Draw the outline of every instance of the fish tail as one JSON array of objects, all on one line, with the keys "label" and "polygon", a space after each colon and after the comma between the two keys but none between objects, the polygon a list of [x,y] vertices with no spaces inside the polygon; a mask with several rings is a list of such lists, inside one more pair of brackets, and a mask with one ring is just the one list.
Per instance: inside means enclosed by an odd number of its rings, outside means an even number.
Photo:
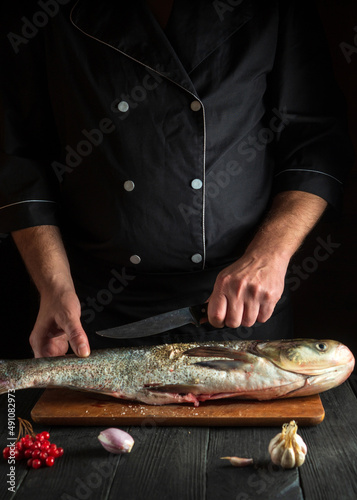
[{"label": "fish tail", "polygon": [[27,366],[32,363],[32,360],[28,361],[24,360],[15,360],[11,359],[9,360],[0,360],[0,394],[6,393],[10,390],[15,390],[30,387],[34,384],[29,383],[26,376]]},{"label": "fish tail", "polygon": [[8,392],[8,386],[7,381],[4,381],[0,380],[0,395],[5,393]]},{"label": "fish tail", "polygon": [[9,362],[8,362],[4,360],[0,360],[0,394],[4,394],[4,393],[8,392],[9,389],[12,389],[12,385],[8,375]]}]

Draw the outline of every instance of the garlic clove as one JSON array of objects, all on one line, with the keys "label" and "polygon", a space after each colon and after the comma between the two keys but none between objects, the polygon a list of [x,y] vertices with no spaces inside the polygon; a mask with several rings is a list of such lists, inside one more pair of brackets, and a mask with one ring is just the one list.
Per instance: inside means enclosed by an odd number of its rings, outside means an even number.
[{"label": "garlic clove", "polygon": [[295,441],[299,447],[301,451],[305,454],[307,453],[307,446],[300,435],[296,434],[295,437]]},{"label": "garlic clove", "polygon": [[221,457],[221,459],[226,459],[230,461],[231,465],[235,466],[236,467],[243,467],[254,464],[253,463],[253,459],[251,458],[230,457],[229,457]]},{"label": "garlic clove", "polygon": [[99,433],[98,439],[102,445],[108,452],[118,454],[129,453],[134,445],[134,439],[129,434],[124,431],[120,429],[114,428],[109,428]]},{"label": "garlic clove", "polygon": [[291,447],[287,447],[281,457],[281,466],[286,469],[290,469],[295,467],[295,456],[294,449]]},{"label": "garlic clove", "polygon": [[281,461],[283,454],[285,450],[285,445],[284,440],[277,445],[273,447],[270,453],[272,462],[276,465],[281,465]]},{"label": "garlic clove", "polygon": [[280,433],[273,438],[271,440],[269,444],[268,450],[270,454],[272,451],[272,449],[279,445],[279,444],[283,439],[283,435],[284,434]]},{"label": "garlic clove", "polygon": [[295,454],[295,465],[298,467],[302,465],[304,463],[306,454],[302,451],[297,451]]}]

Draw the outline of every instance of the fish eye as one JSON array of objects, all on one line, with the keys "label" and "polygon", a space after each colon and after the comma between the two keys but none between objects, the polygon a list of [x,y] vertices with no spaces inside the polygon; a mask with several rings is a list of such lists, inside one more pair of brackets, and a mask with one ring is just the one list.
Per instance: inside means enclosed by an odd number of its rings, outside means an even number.
[{"label": "fish eye", "polygon": [[326,343],[322,342],[320,342],[316,344],[316,348],[320,351],[322,352],[327,350],[328,347]]}]

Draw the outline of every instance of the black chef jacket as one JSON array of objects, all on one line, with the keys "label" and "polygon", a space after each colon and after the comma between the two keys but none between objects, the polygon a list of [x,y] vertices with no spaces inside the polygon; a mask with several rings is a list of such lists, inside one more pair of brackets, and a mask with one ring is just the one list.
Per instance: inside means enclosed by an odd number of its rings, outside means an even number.
[{"label": "black chef jacket", "polygon": [[[95,325],[122,323],[208,299],[218,271],[239,257],[265,214],[273,194],[287,190],[299,190],[317,194],[333,205],[339,205],[343,180],[350,161],[350,149],[340,117],[341,104],[330,69],[329,58],[315,10],[307,0],[176,1],[166,29],[162,30],[143,1],[92,0],[55,2],[5,1],[0,6],[2,23],[1,127],[0,231],[6,232],[42,224],[59,224],[63,232],[77,289],[83,305],[83,324],[88,331]],[[255,329],[236,330],[243,337],[289,337],[285,294],[276,309],[276,318]]]}]

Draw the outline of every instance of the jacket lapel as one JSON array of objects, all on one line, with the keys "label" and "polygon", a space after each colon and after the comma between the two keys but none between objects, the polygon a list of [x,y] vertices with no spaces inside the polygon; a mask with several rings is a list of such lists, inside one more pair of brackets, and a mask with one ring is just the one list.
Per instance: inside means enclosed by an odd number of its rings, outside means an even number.
[{"label": "jacket lapel", "polygon": [[222,1],[200,0],[176,0],[169,23],[169,31],[175,47],[177,47],[182,63],[189,74],[217,49],[220,45],[244,26],[253,16],[255,11],[253,5],[259,2],[250,0],[226,0]]},{"label": "jacket lapel", "polygon": [[[186,19],[190,22],[187,13],[192,13],[192,6],[203,10],[198,26],[199,44],[195,44],[191,59],[185,68],[165,34],[148,8],[144,0],[133,0],[129,1],[109,0],[102,2],[95,0],[78,0],[71,11],[71,20],[74,26],[88,36],[117,50],[139,63],[159,73],[192,93],[197,94],[188,74],[193,69],[208,56],[226,39],[241,27],[252,17],[251,0],[236,1],[237,7],[232,7],[226,2],[215,2],[203,0],[177,0],[180,10],[186,8]],[[182,32],[182,37],[186,36],[185,23],[177,25]]]}]

